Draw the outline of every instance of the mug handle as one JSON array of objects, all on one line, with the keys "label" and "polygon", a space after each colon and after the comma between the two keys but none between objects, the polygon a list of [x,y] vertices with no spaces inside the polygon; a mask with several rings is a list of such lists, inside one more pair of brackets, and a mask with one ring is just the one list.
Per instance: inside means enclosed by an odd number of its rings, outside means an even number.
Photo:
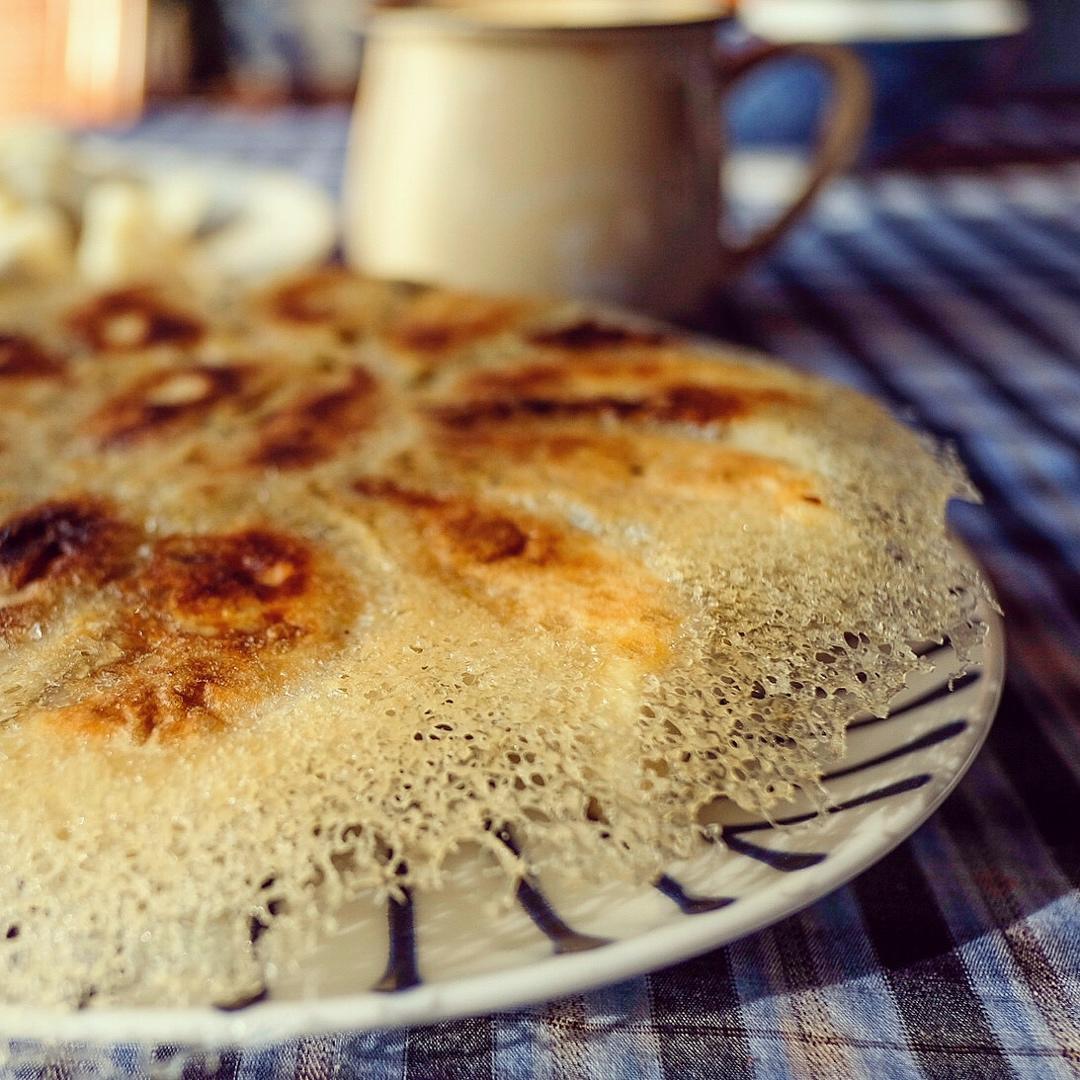
[{"label": "mug handle", "polygon": [[729,267],[740,267],[772,247],[780,238],[807,210],[825,184],[854,161],[859,151],[870,120],[872,93],[869,76],[863,64],[851,50],[839,45],[803,43],[761,44],[731,58],[719,58],[722,102],[741,78],[752,70],[775,60],[799,58],[812,60],[823,68],[834,85],[809,174],[796,198],[772,221],[746,240],[736,241],[722,235],[720,241]]}]

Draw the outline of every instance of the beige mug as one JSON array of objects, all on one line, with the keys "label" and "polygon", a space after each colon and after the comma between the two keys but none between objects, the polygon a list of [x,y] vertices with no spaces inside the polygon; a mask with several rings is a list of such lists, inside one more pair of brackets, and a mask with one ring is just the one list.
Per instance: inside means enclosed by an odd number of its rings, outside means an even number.
[{"label": "beige mug", "polygon": [[[727,58],[716,54],[716,0],[460,0],[454,7],[381,10],[370,20],[345,185],[345,248],[350,263],[375,275],[484,291],[589,297],[672,316],[694,310],[711,290],[726,283],[773,243],[802,215],[822,186],[856,156],[868,120],[870,97],[866,73],[852,53],[834,45],[768,45]],[[721,178],[725,153],[720,111],[723,97],[741,76],[765,63],[794,56],[820,63],[835,84],[815,157],[801,191],[772,223],[750,238],[734,239],[728,224]]]}]

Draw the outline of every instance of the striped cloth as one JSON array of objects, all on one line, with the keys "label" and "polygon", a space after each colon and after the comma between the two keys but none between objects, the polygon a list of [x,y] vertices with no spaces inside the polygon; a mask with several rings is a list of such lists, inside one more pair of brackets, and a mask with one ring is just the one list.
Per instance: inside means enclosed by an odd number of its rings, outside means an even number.
[{"label": "striped cloth", "polygon": [[[861,1078],[1019,1078],[1039,1080],[1080,1076],[1080,415],[1080,110],[1035,124],[1026,108],[1005,113],[1004,137],[994,143],[993,115],[957,129],[968,152],[981,141],[994,161],[1016,161],[1048,129],[1058,141],[1052,161],[972,172],[890,170],[847,181],[831,190],[812,221],[702,319],[705,327],[871,393],[957,447],[985,497],[986,508],[958,507],[954,524],[988,568],[1007,612],[1011,664],[1002,707],[986,748],[954,795],[916,835],[847,887],[778,925],[692,961],[602,991],[506,1013],[404,1031],[319,1038],[222,1058],[183,1073],[228,1078],[339,1077],[538,1080]],[[260,120],[187,108],[149,118],[133,136],[291,165],[333,188],[340,173],[346,117],[340,109],[280,113]]]}]

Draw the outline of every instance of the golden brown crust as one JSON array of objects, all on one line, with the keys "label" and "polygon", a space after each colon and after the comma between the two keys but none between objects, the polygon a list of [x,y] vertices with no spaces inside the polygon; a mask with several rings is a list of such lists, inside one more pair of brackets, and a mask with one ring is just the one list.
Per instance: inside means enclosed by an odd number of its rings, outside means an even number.
[{"label": "golden brown crust", "polygon": [[516,521],[505,511],[488,508],[465,496],[447,496],[406,488],[389,479],[367,477],[354,482],[353,490],[365,497],[384,501],[404,509],[428,527],[448,560],[459,565],[488,564],[521,557],[533,565],[542,566],[554,559],[556,544],[551,530],[541,530],[536,523],[526,524],[523,519]]},{"label": "golden brown crust", "polygon": [[[120,585],[130,607],[118,627],[121,656],[95,674],[83,700],[50,716],[54,723],[71,723],[100,735],[125,730],[139,743],[155,735],[169,739],[216,731],[240,722],[260,700],[281,687],[297,651],[333,645],[342,603],[332,593],[346,584],[325,556],[318,560],[310,544],[283,533],[257,527],[234,533],[167,537],[154,544],[149,560]],[[353,616],[360,598],[354,592],[344,609]]]},{"label": "golden brown crust", "polygon": [[[416,531],[416,559],[431,562],[434,569],[499,617],[511,623],[544,626],[556,634],[571,630],[593,644],[610,646],[652,668],[666,657],[680,620],[664,585],[633,560],[622,558],[573,527],[462,493],[439,494],[406,486],[384,476],[356,479],[351,489],[364,499],[387,505],[405,514]],[[403,542],[396,522],[389,532],[397,546]]]},{"label": "golden brown crust", "polygon": [[337,387],[312,393],[302,393],[279,410],[267,416],[260,422],[257,434],[258,445],[249,458],[249,464],[286,470],[306,468],[332,457],[372,425],[375,418],[377,381],[366,369],[357,367],[347,372]]},{"label": "golden brown crust", "polygon": [[175,435],[179,430],[195,430],[210,412],[223,402],[236,401],[251,387],[254,368],[241,366],[212,367],[188,365],[151,373],[106,402],[91,418],[87,427],[103,447],[120,446]]},{"label": "golden brown crust", "polygon": [[240,533],[168,537],[155,544],[147,566],[130,582],[130,588],[182,631],[207,636],[252,639],[263,637],[277,638],[299,632],[306,618],[302,611],[312,586],[312,554],[309,546],[285,534],[251,528]]},{"label": "golden brown crust", "polygon": [[22,334],[0,333],[0,385],[4,380],[27,379],[50,379],[62,375],[64,369],[62,361],[56,356],[41,347],[30,337]]},{"label": "golden brown crust", "polygon": [[527,340],[535,345],[578,354],[593,353],[636,346],[652,347],[677,340],[671,332],[633,328],[592,318],[583,318],[558,326],[533,330],[526,335]]},{"label": "golden brown crust", "polygon": [[682,493],[717,499],[725,493],[744,492],[757,499],[788,506],[796,502],[818,507],[824,506],[820,481],[808,472],[774,457],[728,447],[690,443],[666,433],[628,435],[621,431],[595,431],[578,424],[544,423],[527,420],[460,430],[453,428],[436,431],[435,439],[441,455],[456,462],[458,468],[468,472],[482,471],[497,463],[503,472],[517,468],[523,475],[544,476],[584,492],[599,486],[629,491],[642,486],[673,496]]},{"label": "golden brown crust", "polygon": [[19,591],[33,585],[44,587],[79,585],[101,585],[110,580],[125,563],[133,546],[133,530],[118,518],[105,501],[90,497],[70,497],[38,504],[0,524],[0,588]]},{"label": "golden brown crust", "polygon": [[437,359],[456,349],[482,342],[514,327],[532,306],[527,302],[513,299],[491,298],[434,289],[421,291],[405,303],[383,332],[384,339],[394,348],[431,359]]},{"label": "golden brown crust", "polygon": [[84,344],[96,350],[126,352],[162,345],[186,347],[197,344],[204,337],[205,325],[202,320],[162,300],[156,291],[149,287],[130,287],[102,294],[70,311],[65,320],[67,329]]},{"label": "golden brown crust", "polygon": [[[114,618],[97,632],[111,643],[110,660],[65,688],[71,703],[43,709],[42,717],[55,727],[100,736],[125,735],[137,743],[219,732],[243,720],[262,699],[280,689],[302,655],[333,647],[362,604],[359,590],[348,582],[331,558],[298,537],[260,526],[229,533],[166,536],[156,540],[109,516],[94,517],[72,505],[41,507],[15,521],[8,552],[23,587],[46,580],[64,585],[69,596],[74,586],[113,584]],[[33,614],[47,618],[48,605],[30,600]]]},{"label": "golden brown crust", "polygon": [[465,403],[436,407],[431,414],[441,423],[454,429],[471,429],[524,419],[603,418],[662,424],[679,423],[706,426],[729,422],[768,405],[794,405],[798,400],[784,391],[772,390],[725,389],[689,384],[671,386],[648,396],[602,396],[561,398],[541,395],[508,393],[504,396],[483,398]]},{"label": "golden brown crust", "polygon": [[[328,267],[316,270],[285,282],[271,290],[265,298],[266,307],[272,317],[288,324],[325,324],[344,325],[354,321],[356,312],[351,316],[348,300],[356,279],[342,268]],[[363,286],[357,290],[362,293]]]}]

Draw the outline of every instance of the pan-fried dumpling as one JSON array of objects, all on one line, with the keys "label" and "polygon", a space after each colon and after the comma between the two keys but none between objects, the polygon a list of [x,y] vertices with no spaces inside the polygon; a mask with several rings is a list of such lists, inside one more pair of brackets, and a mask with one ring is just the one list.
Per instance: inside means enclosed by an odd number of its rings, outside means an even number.
[{"label": "pan-fried dumpling", "polygon": [[[285,957],[299,957],[341,902],[365,890],[436,887],[445,858],[465,848],[521,874],[556,850],[562,868],[594,876],[648,881],[700,836],[700,812],[718,797],[766,811],[798,787],[811,789],[858,709],[881,711],[919,662],[910,645],[947,634],[961,651],[981,634],[973,612],[984,587],[945,531],[945,502],[973,494],[957,467],[860,395],[723,347],[584,305],[470,296],[320,270],[278,282],[249,297],[205,297],[162,283],[88,295],[63,288],[0,298],[0,828],[3,1001],[69,1004],[232,1000],[273,979]],[[523,852],[516,863],[496,834],[510,827]]]}]

